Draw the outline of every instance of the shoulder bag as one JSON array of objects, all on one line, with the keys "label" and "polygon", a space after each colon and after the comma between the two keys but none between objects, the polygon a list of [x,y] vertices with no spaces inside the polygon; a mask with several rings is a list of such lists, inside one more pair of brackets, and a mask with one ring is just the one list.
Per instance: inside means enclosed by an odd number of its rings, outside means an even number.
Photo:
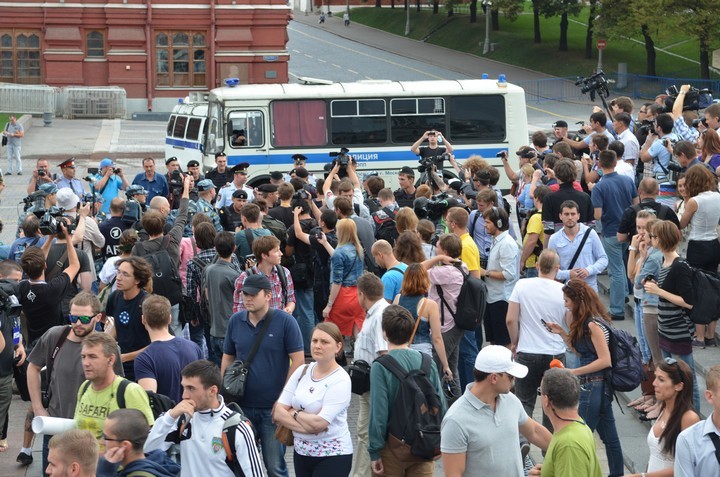
[{"label": "shoulder bag", "polygon": [[[224,394],[236,400],[242,399],[244,396],[249,368],[259,348],[260,343],[267,332],[273,311],[269,309],[263,325],[255,339],[252,347],[245,361],[239,360],[234,361],[226,370],[223,377],[222,388]],[[248,312],[245,310],[246,316]]]}]

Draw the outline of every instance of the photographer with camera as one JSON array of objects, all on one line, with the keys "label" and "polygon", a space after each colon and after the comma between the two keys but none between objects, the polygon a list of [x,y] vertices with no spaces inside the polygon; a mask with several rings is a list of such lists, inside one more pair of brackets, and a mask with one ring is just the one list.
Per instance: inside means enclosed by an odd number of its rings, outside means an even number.
[{"label": "photographer with camera", "polygon": [[[438,172],[442,177],[443,161],[443,157],[446,153],[451,155],[455,149],[439,131],[433,130],[428,130],[410,147],[411,152],[421,158],[421,162],[424,159],[432,158],[433,162],[437,167]],[[421,146],[422,143],[427,140],[428,146]],[[443,143],[444,147],[438,144]]]},{"label": "photographer with camera", "polygon": [[[13,379],[15,366],[23,366],[26,354],[23,344],[22,334],[20,332],[18,309],[10,307],[0,311],[0,450],[3,452],[8,450],[7,433],[10,407],[13,400]],[[8,291],[12,290],[22,278],[22,271],[16,263],[11,260],[0,261],[0,288],[8,295],[12,295]]]},{"label": "photographer with camera", "polygon": [[94,186],[96,191],[101,192],[105,202],[101,212],[109,213],[110,201],[114,198],[118,196],[120,190],[125,190],[129,184],[123,173],[121,168],[117,167],[110,158],[103,158],[99,166],[100,170],[96,177],[97,181]]},{"label": "photographer with camera", "polygon": [[587,148],[592,138],[593,134],[602,134],[608,137],[609,142],[615,141],[615,137],[607,130],[607,117],[604,111],[596,111],[591,114],[589,118],[589,125],[584,125],[583,128],[588,135],[582,140],[577,141],[570,139],[567,135],[563,136],[562,140],[575,150],[582,150]]},{"label": "photographer with camera", "polygon": [[672,117],[674,121],[674,127],[673,132],[682,140],[693,142],[697,140],[699,133],[698,129],[688,126],[682,114],[685,109],[685,100],[689,93],[693,88],[689,85],[682,85],[676,96],[672,109]]},{"label": "photographer with camera", "polygon": [[[337,197],[343,197],[352,201],[354,210],[356,215],[365,220],[372,226],[372,220],[369,210],[365,205],[362,193],[361,184],[356,172],[357,164],[353,158],[345,153],[342,153],[334,159],[332,168],[323,185],[323,192],[326,204],[329,209],[334,210],[334,203],[336,195],[333,189],[337,186]],[[339,180],[342,170],[348,176],[341,180],[338,184],[334,185],[335,181]]]},{"label": "photographer with camera", "polygon": [[36,165],[27,187],[27,195],[31,194],[39,189],[41,185],[53,182],[53,178],[49,171],[49,164],[47,160],[42,158],[37,160]]},{"label": "photographer with camera", "polygon": [[[303,337],[304,349],[306,355],[310,354],[310,340],[316,319],[314,311],[314,292],[313,288],[315,271],[313,266],[314,252],[309,242],[309,234],[319,226],[317,222],[310,214],[310,207],[311,197],[306,191],[302,190],[295,193],[293,200],[293,206],[294,220],[293,227],[289,228],[285,255],[290,258],[292,264],[289,268],[295,288],[295,293],[297,305],[294,311],[294,315],[298,322]],[[302,237],[308,237],[306,242]]]},{"label": "photographer with camera", "polygon": [[668,171],[668,166],[672,156],[672,152],[668,150],[668,145],[679,140],[677,135],[673,133],[674,122],[671,114],[663,113],[657,116],[655,123],[655,127],[649,131],[647,138],[640,151],[640,157],[643,162],[653,164],[653,172],[657,178],[658,175],[667,175]]}]

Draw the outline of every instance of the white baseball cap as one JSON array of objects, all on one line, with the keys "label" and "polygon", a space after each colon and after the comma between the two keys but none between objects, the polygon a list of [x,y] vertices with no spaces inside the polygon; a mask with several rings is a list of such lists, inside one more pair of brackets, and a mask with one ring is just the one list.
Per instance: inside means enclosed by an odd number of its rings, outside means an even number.
[{"label": "white baseball cap", "polygon": [[479,352],[475,362],[475,369],[482,372],[489,373],[507,373],[517,378],[524,378],[528,372],[528,367],[513,361],[511,352],[507,347],[496,345],[488,345]]}]

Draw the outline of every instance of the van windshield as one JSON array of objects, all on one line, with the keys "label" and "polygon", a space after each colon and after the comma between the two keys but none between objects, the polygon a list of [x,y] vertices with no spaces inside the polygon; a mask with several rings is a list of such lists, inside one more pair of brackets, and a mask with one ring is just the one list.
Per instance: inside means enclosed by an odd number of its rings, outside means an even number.
[{"label": "van windshield", "polygon": [[214,155],[223,151],[225,146],[224,141],[224,136],[221,132],[223,113],[223,109],[221,103],[217,101],[211,101],[208,106],[208,120],[206,126],[207,133],[204,139],[205,154],[210,155]]}]

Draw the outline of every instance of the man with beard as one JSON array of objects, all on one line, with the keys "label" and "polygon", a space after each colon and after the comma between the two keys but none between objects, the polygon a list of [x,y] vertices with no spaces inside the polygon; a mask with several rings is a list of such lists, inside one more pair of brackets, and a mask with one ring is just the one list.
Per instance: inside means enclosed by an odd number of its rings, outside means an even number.
[{"label": "man with beard", "polygon": [[[80,357],[83,338],[91,333],[102,319],[101,304],[96,296],[82,291],[71,300],[70,305],[69,325],[56,326],[49,329],[38,341],[28,358],[28,388],[35,416],[49,416],[70,419],[74,417],[78,389],[85,379]],[[41,392],[41,370],[44,366],[49,380],[48,388],[49,400],[43,403]],[[51,435],[45,435],[43,442],[43,469],[47,468],[48,445]],[[115,372],[122,376],[121,361],[118,354],[115,364]]]}]

